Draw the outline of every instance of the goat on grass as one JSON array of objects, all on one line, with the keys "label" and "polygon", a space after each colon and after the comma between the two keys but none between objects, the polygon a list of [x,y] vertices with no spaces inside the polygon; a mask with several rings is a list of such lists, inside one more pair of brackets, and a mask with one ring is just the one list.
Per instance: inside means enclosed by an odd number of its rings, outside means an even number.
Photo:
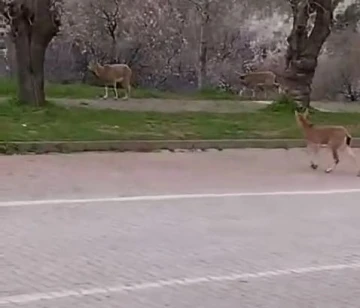
[{"label": "goat on grass", "polygon": [[117,83],[121,83],[125,91],[125,95],[122,99],[128,99],[130,95],[131,87],[130,83],[132,74],[132,71],[128,65],[124,64],[106,64],[102,65],[97,62],[93,62],[88,65],[88,69],[94,73],[104,84],[105,88],[105,95],[103,96],[104,100],[108,98],[108,87],[110,84],[113,85],[115,94],[115,99],[118,99]]},{"label": "goat on grass", "polygon": [[[280,84],[276,82],[277,76],[271,71],[258,71],[254,72],[250,72],[245,74],[239,74],[240,82],[244,87],[251,89],[252,93],[252,98],[254,98],[256,90],[261,90],[265,92],[265,95],[267,95],[266,89],[275,89],[280,95],[283,91],[283,90]],[[244,89],[242,89],[238,95],[242,96]]]}]

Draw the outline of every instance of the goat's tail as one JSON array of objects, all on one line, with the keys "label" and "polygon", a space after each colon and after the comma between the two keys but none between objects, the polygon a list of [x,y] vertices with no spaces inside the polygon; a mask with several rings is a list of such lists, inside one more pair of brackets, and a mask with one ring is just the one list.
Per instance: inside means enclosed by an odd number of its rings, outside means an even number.
[{"label": "goat's tail", "polygon": [[346,140],[345,141],[347,146],[350,146],[352,139],[351,135],[349,134],[346,135]]}]

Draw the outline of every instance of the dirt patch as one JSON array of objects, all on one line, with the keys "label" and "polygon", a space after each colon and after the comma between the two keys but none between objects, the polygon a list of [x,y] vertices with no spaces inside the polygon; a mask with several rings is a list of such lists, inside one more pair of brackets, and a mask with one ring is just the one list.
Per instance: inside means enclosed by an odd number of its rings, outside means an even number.
[{"label": "dirt patch", "polygon": [[142,112],[150,111],[171,113],[186,112],[211,112],[222,113],[247,112],[256,111],[266,106],[266,103],[262,102],[222,100],[186,100],[164,99],[143,99],[115,100],[111,99],[105,100],[101,99],[97,100],[77,99],[78,100],[60,99],[54,99],[53,101],[62,105],[69,106],[78,106],[101,109],[112,109],[126,111],[144,111]]},{"label": "dirt patch", "polygon": [[[127,111],[143,111],[141,112],[151,111],[168,113],[189,112],[205,112],[226,113],[253,112],[264,108],[272,102],[270,101],[255,101],[233,100],[197,100],[165,99],[153,99],[130,99],[126,101],[121,99],[117,100],[111,99],[106,100],[100,99],[88,100],[90,99],[53,99],[54,102],[67,106],[78,106],[101,109],[111,109]],[[360,103],[326,102],[312,102],[313,107],[326,112],[360,112]]]},{"label": "dirt patch", "polygon": [[349,103],[343,102],[311,102],[312,106],[319,109],[324,111],[337,112],[352,112],[359,113],[360,111],[360,103],[358,102],[347,102]]}]

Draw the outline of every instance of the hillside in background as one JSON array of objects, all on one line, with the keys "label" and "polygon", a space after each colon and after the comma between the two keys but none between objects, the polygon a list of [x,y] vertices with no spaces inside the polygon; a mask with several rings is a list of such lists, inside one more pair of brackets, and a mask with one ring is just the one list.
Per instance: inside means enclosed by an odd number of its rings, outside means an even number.
[{"label": "hillside in background", "polygon": [[[196,89],[201,82],[204,87],[218,87],[234,93],[238,92],[240,88],[237,74],[251,70],[269,69],[280,73],[283,67],[286,42],[292,23],[288,1],[284,0],[114,0],[84,0],[79,2],[66,0],[61,33],[52,43],[47,53],[46,66],[46,75],[48,80],[63,83],[79,82],[96,83],[96,79],[87,71],[87,65],[90,60],[97,59],[101,62],[121,62],[128,63],[134,71],[133,81],[135,85],[163,90],[188,92]],[[336,10],[337,20],[333,32],[324,47],[319,59],[319,64],[313,84],[313,99],[358,100],[360,91],[359,74],[356,68],[357,58],[360,51],[360,41],[358,37],[359,1],[345,0]],[[0,22],[0,76],[12,76],[15,64],[11,43],[6,37],[5,24]],[[200,55],[206,53],[206,60]]]}]

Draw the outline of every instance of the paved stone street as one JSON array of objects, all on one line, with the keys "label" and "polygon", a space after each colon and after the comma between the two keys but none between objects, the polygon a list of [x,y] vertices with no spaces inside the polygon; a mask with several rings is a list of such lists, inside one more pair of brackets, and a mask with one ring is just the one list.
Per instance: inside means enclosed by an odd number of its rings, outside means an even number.
[{"label": "paved stone street", "polygon": [[[107,308],[124,307],[172,307],[176,308],[199,307],[209,308],[226,307],[311,307],[322,308],[357,307],[360,294],[360,206],[360,180],[347,160],[342,161],[334,174],[329,175],[320,170],[313,172],[307,165],[306,156],[302,150],[242,150],[204,153],[155,153],[151,154],[119,153],[1,157],[0,194],[0,307],[58,308],[73,307]],[[322,170],[330,160],[325,151]],[[122,196],[145,196],[130,201]],[[38,202],[47,199],[58,199],[53,205],[51,201]],[[167,200],[168,194],[179,195]],[[178,194],[199,194],[194,197]],[[220,196],[223,192],[237,194]],[[146,195],[161,195],[152,199]],[[285,194],[288,190],[298,194]]]}]

